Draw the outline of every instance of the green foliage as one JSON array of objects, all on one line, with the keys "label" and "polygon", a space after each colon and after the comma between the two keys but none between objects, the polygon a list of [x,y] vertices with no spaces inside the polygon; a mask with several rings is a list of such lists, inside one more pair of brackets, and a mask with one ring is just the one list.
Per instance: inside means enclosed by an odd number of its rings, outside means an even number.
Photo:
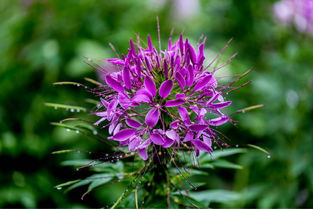
[{"label": "green foliage", "polygon": [[[274,0],[254,1],[217,0],[208,1],[201,0],[199,9],[194,17],[183,20],[175,18],[174,0],[162,5],[161,1],[121,0],[96,1],[92,0],[45,1],[37,0],[23,0],[19,1],[1,0],[0,5],[0,89],[0,162],[2,163],[0,175],[0,207],[13,207],[36,208],[40,207],[63,208],[87,208],[113,205],[134,178],[110,185],[107,180],[114,181],[119,179],[118,173],[129,173],[132,163],[126,159],[124,163],[110,164],[103,163],[78,172],[71,167],[79,168],[92,160],[88,152],[109,153],[113,150],[108,145],[93,139],[104,138],[107,133],[79,121],[66,121],[59,123],[61,119],[74,117],[94,122],[95,118],[85,113],[58,108],[48,107],[46,103],[66,104],[90,109],[98,103],[85,91],[84,86],[70,85],[51,85],[55,82],[70,81],[89,86],[98,85],[98,78],[93,69],[84,63],[84,56],[94,59],[101,59],[115,56],[107,43],[112,43],[120,54],[126,52],[129,38],[134,38],[136,32],[143,37],[149,33],[155,42],[157,37],[155,18],[159,14],[162,40],[167,40],[172,28],[175,28],[173,39],[182,31],[194,44],[203,33],[207,37],[206,54],[208,58],[215,56],[231,37],[234,40],[221,56],[220,64],[236,52],[240,54],[220,72],[219,76],[241,73],[252,67],[253,71],[245,77],[253,82],[228,98],[235,101],[229,109],[230,113],[259,104],[264,104],[264,108],[252,110],[245,114],[233,114],[232,116],[238,123],[238,128],[227,126],[220,130],[230,139],[233,146],[238,144],[240,148],[216,151],[211,155],[201,155],[197,167],[190,161],[183,162],[190,167],[191,174],[184,173],[185,177],[200,188],[189,195],[174,193],[171,206],[188,204],[202,208],[209,204],[213,207],[262,208],[297,208],[312,207],[313,194],[312,141],[313,78],[312,71],[313,62],[312,37],[298,32],[291,26],[282,26],[272,16],[271,7]],[[135,208],[134,191],[130,189],[122,203]],[[269,151],[271,158],[259,150],[251,149],[248,144],[255,145]],[[113,172],[114,176],[97,180],[89,177],[93,175],[107,175]],[[84,200],[79,199],[83,192],[101,187],[85,196]],[[176,173],[174,182],[185,182],[180,174]],[[63,155],[49,155],[56,150],[66,150]],[[142,191],[138,190],[138,197],[146,197]],[[93,78],[89,83],[83,77]],[[138,201],[139,208],[146,204]],[[68,187],[57,191],[56,187]],[[139,164],[134,167],[138,169],[144,164]],[[147,177],[141,181],[151,181]],[[86,137],[82,131],[91,137]]]}]

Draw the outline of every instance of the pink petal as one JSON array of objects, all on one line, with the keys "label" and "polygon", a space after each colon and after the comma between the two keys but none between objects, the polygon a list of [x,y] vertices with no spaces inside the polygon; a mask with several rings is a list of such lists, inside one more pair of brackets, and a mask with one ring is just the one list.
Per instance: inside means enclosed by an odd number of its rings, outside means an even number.
[{"label": "pink petal", "polygon": [[146,89],[150,92],[153,97],[156,95],[156,90],[157,92],[155,84],[151,77],[146,76],[144,80],[144,84]]},{"label": "pink petal", "polygon": [[168,107],[174,107],[185,103],[185,100],[180,98],[179,99],[171,100],[166,101],[165,105],[163,106]]},{"label": "pink petal", "polygon": [[138,128],[143,125],[139,122],[133,119],[126,119],[126,124],[131,127],[134,128]]},{"label": "pink petal", "polygon": [[138,154],[143,160],[147,160],[148,158],[147,150],[144,148],[142,149],[138,149]]},{"label": "pink petal", "polygon": [[212,148],[205,143],[198,139],[194,139],[196,140],[192,140],[191,142],[198,150],[206,152],[211,152],[213,151]]},{"label": "pink petal", "polygon": [[132,129],[124,129],[120,131],[114,135],[113,136],[112,138],[117,141],[122,141],[126,140],[132,136],[136,133],[136,130]]},{"label": "pink petal", "polygon": [[208,126],[206,125],[196,124],[191,125],[189,128],[191,129],[189,130],[196,131],[199,132],[197,131],[202,131],[208,128]]},{"label": "pink petal", "polygon": [[123,93],[124,91],[124,89],[121,84],[114,79],[108,74],[107,76],[106,74],[105,80],[108,85],[117,91]]},{"label": "pink petal", "polygon": [[150,135],[150,139],[154,144],[159,145],[160,145],[164,144],[164,140],[163,137],[162,137],[158,134],[152,134]]},{"label": "pink petal", "polygon": [[187,76],[188,80],[187,78],[187,86],[189,87],[193,84],[194,80],[194,71],[191,65],[190,64],[187,68],[188,71]]},{"label": "pink petal", "polygon": [[219,126],[229,121],[229,117],[225,116],[221,116],[221,117],[216,118],[209,121],[208,122],[209,125],[218,126]]},{"label": "pink petal", "polygon": [[190,56],[192,63],[195,64],[197,63],[196,53],[193,47],[189,44],[188,44]]},{"label": "pink petal", "polygon": [[173,81],[171,80],[167,80],[163,82],[160,87],[159,92],[160,97],[165,98],[169,95],[173,87]]},{"label": "pink petal", "polygon": [[147,114],[145,119],[145,123],[148,125],[146,126],[153,127],[158,123],[160,115],[160,110],[157,108],[152,108]]}]

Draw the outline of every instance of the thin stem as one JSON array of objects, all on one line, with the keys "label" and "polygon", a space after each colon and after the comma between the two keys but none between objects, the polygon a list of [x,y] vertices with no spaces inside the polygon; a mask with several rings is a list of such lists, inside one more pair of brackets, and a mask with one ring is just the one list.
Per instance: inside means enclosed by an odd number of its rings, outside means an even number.
[{"label": "thin stem", "polygon": [[137,187],[135,190],[135,199],[136,209],[140,208],[138,206],[138,196]]}]

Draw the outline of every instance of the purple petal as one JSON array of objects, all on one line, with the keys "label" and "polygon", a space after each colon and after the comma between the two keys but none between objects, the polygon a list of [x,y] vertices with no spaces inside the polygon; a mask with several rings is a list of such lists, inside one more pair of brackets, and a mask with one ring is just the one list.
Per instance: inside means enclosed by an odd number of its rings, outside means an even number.
[{"label": "purple petal", "polygon": [[196,64],[197,62],[196,53],[193,47],[189,44],[188,45],[189,51],[191,60],[193,64]]},{"label": "purple petal", "polygon": [[144,141],[138,146],[138,149],[142,149],[147,147],[151,144],[151,140],[149,139],[148,139]]},{"label": "purple petal", "polygon": [[113,136],[112,138],[117,141],[122,141],[126,140],[132,136],[136,133],[136,130],[132,129],[124,129],[120,131],[114,135]]},{"label": "purple petal", "polygon": [[95,115],[101,117],[107,117],[107,112],[96,112]]},{"label": "purple petal", "polygon": [[205,60],[204,51],[204,44],[201,44],[198,48],[199,54],[197,59],[197,63],[198,65],[202,65],[204,60]]},{"label": "purple petal", "polygon": [[163,66],[164,70],[164,74],[167,79],[168,77],[168,66],[166,61],[164,60]]},{"label": "purple petal", "polygon": [[100,98],[100,100],[103,106],[107,108],[109,104],[109,103],[102,98]]},{"label": "purple petal", "polygon": [[179,135],[175,132],[177,131],[171,130],[167,130],[169,131],[165,131],[167,132],[165,133],[167,137],[175,141],[178,141],[179,139]]},{"label": "purple petal", "polygon": [[181,106],[178,107],[178,112],[182,120],[187,123],[190,124],[190,120],[189,115],[187,109]]},{"label": "purple petal", "polygon": [[163,82],[160,87],[159,92],[160,97],[165,98],[169,95],[173,87],[173,81],[171,80],[167,80]]},{"label": "purple petal", "polygon": [[119,125],[118,123],[113,132],[113,134],[115,134],[120,131],[120,129],[122,125],[120,122]]},{"label": "purple petal", "polygon": [[151,77],[147,77],[149,76],[145,77],[144,82],[145,88],[150,92],[153,97],[156,95],[156,90],[157,92],[155,84]]},{"label": "purple petal", "polygon": [[147,160],[148,158],[147,150],[144,148],[143,149],[139,149],[138,151],[138,155],[144,160]]},{"label": "purple petal", "polygon": [[182,34],[180,34],[179,41],[178,42],[179,48],[181,52],[181,54],[184,54],[184,44]]},{"label": "purple petal", "polygon": [[196,124],[194,124],[189,127],[190,129],[190,130],[198,132],[198,131],[202,131],[208,128],[208,126],[206,125]]},{"label": "purple petal", "polygon": [[193,84],[194,80],[194,71],[192,66],[190,64],[187,68],[188,71],[187,76],[188,80],[187,78],[187,86],[189,87]]},{"label": "purple petal", "polygon": [[162,137],[158,134],[152,134],[150,135],[150,139],[154,144],[159,145],[160,145],[164,144],[164,140],[163,137]]},{"label": "purple petal", "polygon": [[139,122],[133,119],[126,119],[126,124],[131,127],[134,128],[138,128],[142,126],[143,125]]},{"label": "purple petal", "polygon": [[113,64],[120,65],[124,65],[125,63],[125,61],[118,58],[114,58],[112,59],[108,59],[107,61]]},{"label": "purple petal", "polygon": [[114,79],[108,74],[107,76],[106,74],[105,80],[108,85],[117,91],[123,93],[124,91],[124,89],[121,84]]},{"label": "purple petal", "polygon": [[212,144],[212,141],[210,137],[204,136],[203,135],[203,140],[205,144],[207,144],[210,148]]},{"label": "purple petal", "polygon": [[210,108],[214,109],[218,109],[223,108],[228,106],[233,102],[230,101],[226,101],[228,102],[223,102],[209,105]]},{"label": "purple petal", "polygon": [[126,88],[131,89],[131,83],[130,72],[128,68],[125,68],[123,71],[123,78]]},{"label": "purple petal", "polygon": [[192,131],[188,131],[183,141],[185,142],[193,140],[194,136],[194,135]]},{"label": "purple petal", "polygon": [[147,114],[145,119],[145,123],[148,125],[146,126],[153,127],[158,123],[160,115],[160,110],[157,108],[152,108]]},{"label": "purple petal", "polygon": [[180,121],[178,120],[173,121],[171,124],[170,122],[170,127],[173,129],[177,129],[178,127],[178,125]]},{"label": "purple petal", "polygon": [[185,85],[185,80],[183,76],[182,76],[180,72],[176,72],[175,74],[175,78],[179,85],[181,89],[184,89]]},{"label": "purple petal", "polygon": [[185,100],[183,99],[178,98],[180,99],[170,100],[166,101],[165,105],[163,106],[168,107],[174,107],[185,103]]},{"label": "purple petal", "polygon": [[191,142],[198,150],[206,152],[211,152],[213,151],[212,148],[205,143],[198,139],[194,139],[196,140],[192,140]]},{"label": "purple petal", "polygon": [[151,51],[153,50],[153,46],[150,35],[148,35],[148,46]]},{"label": "purple petal", "polygon": [[185,99],[186,98],[184,93],[179,93],[181,94],[176,94],[176,98]]},{"label": "purple petal", "polygon": [[128,147],[131,152],[135,151],[138,147],[142,139],[139,137],[134,137],[134,138],[130,140]]},{"label": "purple petal", "polygon": [[163,145],[161,146],[165,148],[171,147],[174,143],[175,141],[167,137],[165,137],[164,141],[165,139],[165,141]]},{"label": "purple petal", "polygon": [[209,121],[208,122],[209,125],[218,126],[219,126],[229,121],[230,120],[229,117],[225,116],[221,116],[221,117],[216,118]]},{"label": "purple petal", "polygon": [[206,104],[210,104],[217,100],[220,95],[218,92],[217,94],[216,94],[209,99]]},{"label": "purple petal", "polygon": [[149,103],[151,102],[151,98],[150,98],[151,96],[149,92],[145,89],[142,89],[138,90],[132,100],[133,102],[142,103]]},{"label": "purple petal", "polygon": [[210,75],[207,75],[201,79],[201,80],[197,82],[194,88],[194,91],[198,91],[205,87],[213,78],[213,76],[209,74]]}]

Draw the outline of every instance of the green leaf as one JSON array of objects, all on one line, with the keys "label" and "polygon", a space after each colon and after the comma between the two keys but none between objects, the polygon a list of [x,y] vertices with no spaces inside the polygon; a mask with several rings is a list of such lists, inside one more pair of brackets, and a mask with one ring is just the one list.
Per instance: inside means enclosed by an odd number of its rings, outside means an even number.
[{"label": "green leaf", "polygon": [[216,167],[226,168],[235,169],[242,169],[242,166],[225,160],[217,160],[211,163]]},{"label": "green leaf", "polygon": [[225,190],[204,190],[206,191],[194,192],[190,192],[190,196],[196,200],[200,202],[205,205],[209,205],[211,202],[222,203],[228,203],[231,201],[235,201],[240,199],[241,195],[241,194],[236,192]]},{"label": "green leaf", "polygon": [[68,186],[76,183],[82,180],[78,179],[78,180],[74,180],[63,183],[55,186],[55,188],[60,189],[62,189],[62,187]]},{"label": "green leaf", "polygon": [[207,205],[200,202],[191,197],[192,196],[178,194],[174,194],[173,197],[173,201],[177,204],[182,205],[186,207],[190,206],[191,207],[203,208],[207,208]]}]

